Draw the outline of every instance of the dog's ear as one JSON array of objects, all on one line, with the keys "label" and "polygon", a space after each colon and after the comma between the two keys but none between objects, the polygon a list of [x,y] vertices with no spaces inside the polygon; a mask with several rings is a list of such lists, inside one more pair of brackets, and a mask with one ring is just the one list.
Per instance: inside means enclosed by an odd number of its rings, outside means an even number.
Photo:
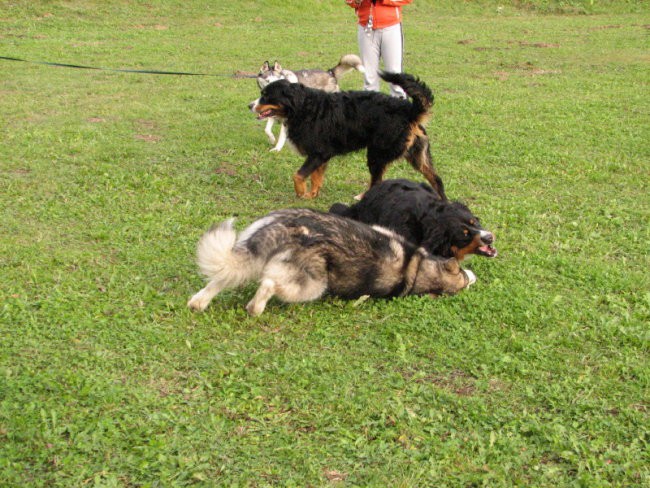
[{"label": "dog's ear", "polygon": [[282,71],[282,68],[278,61],[276,60],[274,64],[273,70],[276,71]]},{"label": "dog's ear", "polygon": [[279,80],[274,82],[268,86],[274,85],[274,99],[280,102],[287,114],[291,114],[295,112],[297,108],[301,106],[304,102],[305,94],[305,87],[298,83],[291,83],[286,80]]},{"label": "dog's ear", "polygon": [[458,274],[460,271],[460,266],[456,258],[451,258],[442,262],[442,265],[445,270],[453,274]]},{"label": "dog's ear", "polygon": [[270,70],[270,65],[268,60],[266,61],[265,61],[260,69],[261,72],[265,72]]},{"label": "dog's ear", "polygon": [[427,251],[433,255],[449,258],[453,256],[453,252],[451,250],[451,243],[449,234],[447,231],[446,226],[441,225],[435,221],[423,222],[426,226],[421,244]]},{"label": "dog's ear", "polygon": [[342,203],[334,203],[330,208],[328,212],[332,214],[347,217],[352,217],[352,211],[351,213],[352,208]]}]

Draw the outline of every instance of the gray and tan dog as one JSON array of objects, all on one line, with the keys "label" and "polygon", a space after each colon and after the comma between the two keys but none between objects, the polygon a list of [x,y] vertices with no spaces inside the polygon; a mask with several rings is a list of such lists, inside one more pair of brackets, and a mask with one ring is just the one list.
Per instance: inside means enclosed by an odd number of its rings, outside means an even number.
[{"label": "gray and tan dog", "polygon": [[197,249],[197,260],[201,273],[207,277],[208,284],[188,301],[188,307],[203,311],[220,291],[258,280],[260,285],[255,295],[246,308],[249,314],[255,316],[263,312],[269,299],[274,295],[286,302],[299,302],[316,300],[326,293],[348,299],[364,296],[384,298],[429,294],[435,295],[455,293],[475,282],[476,278],[471,271],[461,269],[456,259],[440,259],[409,243],[400,236],[382,227],[368,225],[338,216],[307,209],[287,209],[275,211],[256,221],[238,235],[233,226],[233,219],[228,220],[206,232],[199,241]]},{"label": "gray and tan dog", "polygon": [[[329,70],[313,69],[291,70],[285,69],[276,61],[272,67],[268,61],[264,62],[257,76],[257,82],[260,90],[272,82],[280,80],[286,80],[292,83],[299,83],[309,87],[329,92],[340,92],[339,81],[342,76],[355,69],[360,72],[365,72],[361,59],[355,54],[346,54],[341,57],[338,64]],[[278,153],[283,147],[287,140],[286,128],[283,123],[277,141],[272,131],[276,119],[268,118],[265,128],[265,133],[271,143],[276,145],[270,150]],[[255,101],[248,105],[251,110]]]}]

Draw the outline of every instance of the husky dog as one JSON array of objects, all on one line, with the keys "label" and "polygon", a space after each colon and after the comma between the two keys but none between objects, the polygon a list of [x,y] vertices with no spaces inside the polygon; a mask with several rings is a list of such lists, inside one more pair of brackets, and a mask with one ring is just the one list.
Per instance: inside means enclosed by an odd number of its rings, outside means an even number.
[{"label": "husky dog", "polygon": [[207,231],[199,241],[197,249],[197,262],[202,273],[208,280],[207,286],[194,295],[188,302],[189,308],[202,311],[222,289],[240,286],[259,279],[260,285],[255,295],[246,308],[250,315],[257,316],[264,311],[267,301],[274,295],[286,302],[314,301],[326,293],[350,300],[365,295],[372,297],[385,298],[427,294],[439,295],[455,293],[475,282],[476,278],[471,271],[461,269],[456,259],[442,259],[431,256],[422,248],[418,248],[391,231],[381,227],[368,225],[338,216],[307,209],[286,209],[275,211],[256,221],[238,235],[233,228],[233,218]]},{"label": "husky dog", "polygon": [[[260,91],[272,82],[284,79],[292,83],[299,83],[309,87],[329,92],[340,92],[338,81],[345,74],[354,69],[363,73],[365,70],[361,60],[357,55],[348,54],[341,57],[338,64],[327,71],[318,69],[306,69],[293,71],[284,68],[276,61],[272,67],[268,61],[264,62],[257,76],[257,81]],[[281,150],[287,139],[286,128],[282,123],[277,142],[272,131],[275,119],[270,117],[266,122],[265,132],[271,143],[276,145],[270,150],[277,152]],[[254,101],[248,107],[252,109]]]},{"label": "husky dog", "polygon": [[[287,137],[297,151],[305,157],[304,163],[293,176],[294,190],[299,198],[314,198],[318,196],[324,180],[325,171],[331,158],[366,148],[367,167],[371,174],[370,187],[380,183],[389,164],[402,157],[423,175],[444,201],[446,198],[442,181],[434,169],[430,149],[429,139],[424,126],[429,116],[434,100],[431,90],[421,81],[412,75],[382,72],[380,78],[402,88],[412,101],[400,99],[379,92],[365,91],[353,91],[329,93],[280,80],[267,85],[251,109],[261,119],[272,117],[282,119],[287,128]],[[311,190],[307,191],[307,177],[311,178]]]}]

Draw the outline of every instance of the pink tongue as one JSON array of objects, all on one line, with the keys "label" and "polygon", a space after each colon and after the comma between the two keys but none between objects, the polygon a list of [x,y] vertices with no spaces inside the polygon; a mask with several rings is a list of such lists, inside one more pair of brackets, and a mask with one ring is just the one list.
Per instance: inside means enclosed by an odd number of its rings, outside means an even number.
[{"label": "pink tongue", "polygon": [[482,252],[489,256],[494,256],[497,254],[496,249],[493,248],[493,247],[486,245],[487,246],[482,246],[478,249]]}]

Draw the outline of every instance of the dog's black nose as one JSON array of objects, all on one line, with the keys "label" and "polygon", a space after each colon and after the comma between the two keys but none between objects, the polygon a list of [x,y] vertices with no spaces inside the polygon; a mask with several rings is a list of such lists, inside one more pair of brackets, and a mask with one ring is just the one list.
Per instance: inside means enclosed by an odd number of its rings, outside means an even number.
[{"label": "dog's black nose", "polygon": [[249,111],[250,110],[252,110],[254,106],[254,102],[252,102],[248,104]]},{"label": "dog's black nose", "polygon": [[492,244],[494,241],[494,236],[491,232],[483,231],[481,234],[481,240],[486,244]]}]

